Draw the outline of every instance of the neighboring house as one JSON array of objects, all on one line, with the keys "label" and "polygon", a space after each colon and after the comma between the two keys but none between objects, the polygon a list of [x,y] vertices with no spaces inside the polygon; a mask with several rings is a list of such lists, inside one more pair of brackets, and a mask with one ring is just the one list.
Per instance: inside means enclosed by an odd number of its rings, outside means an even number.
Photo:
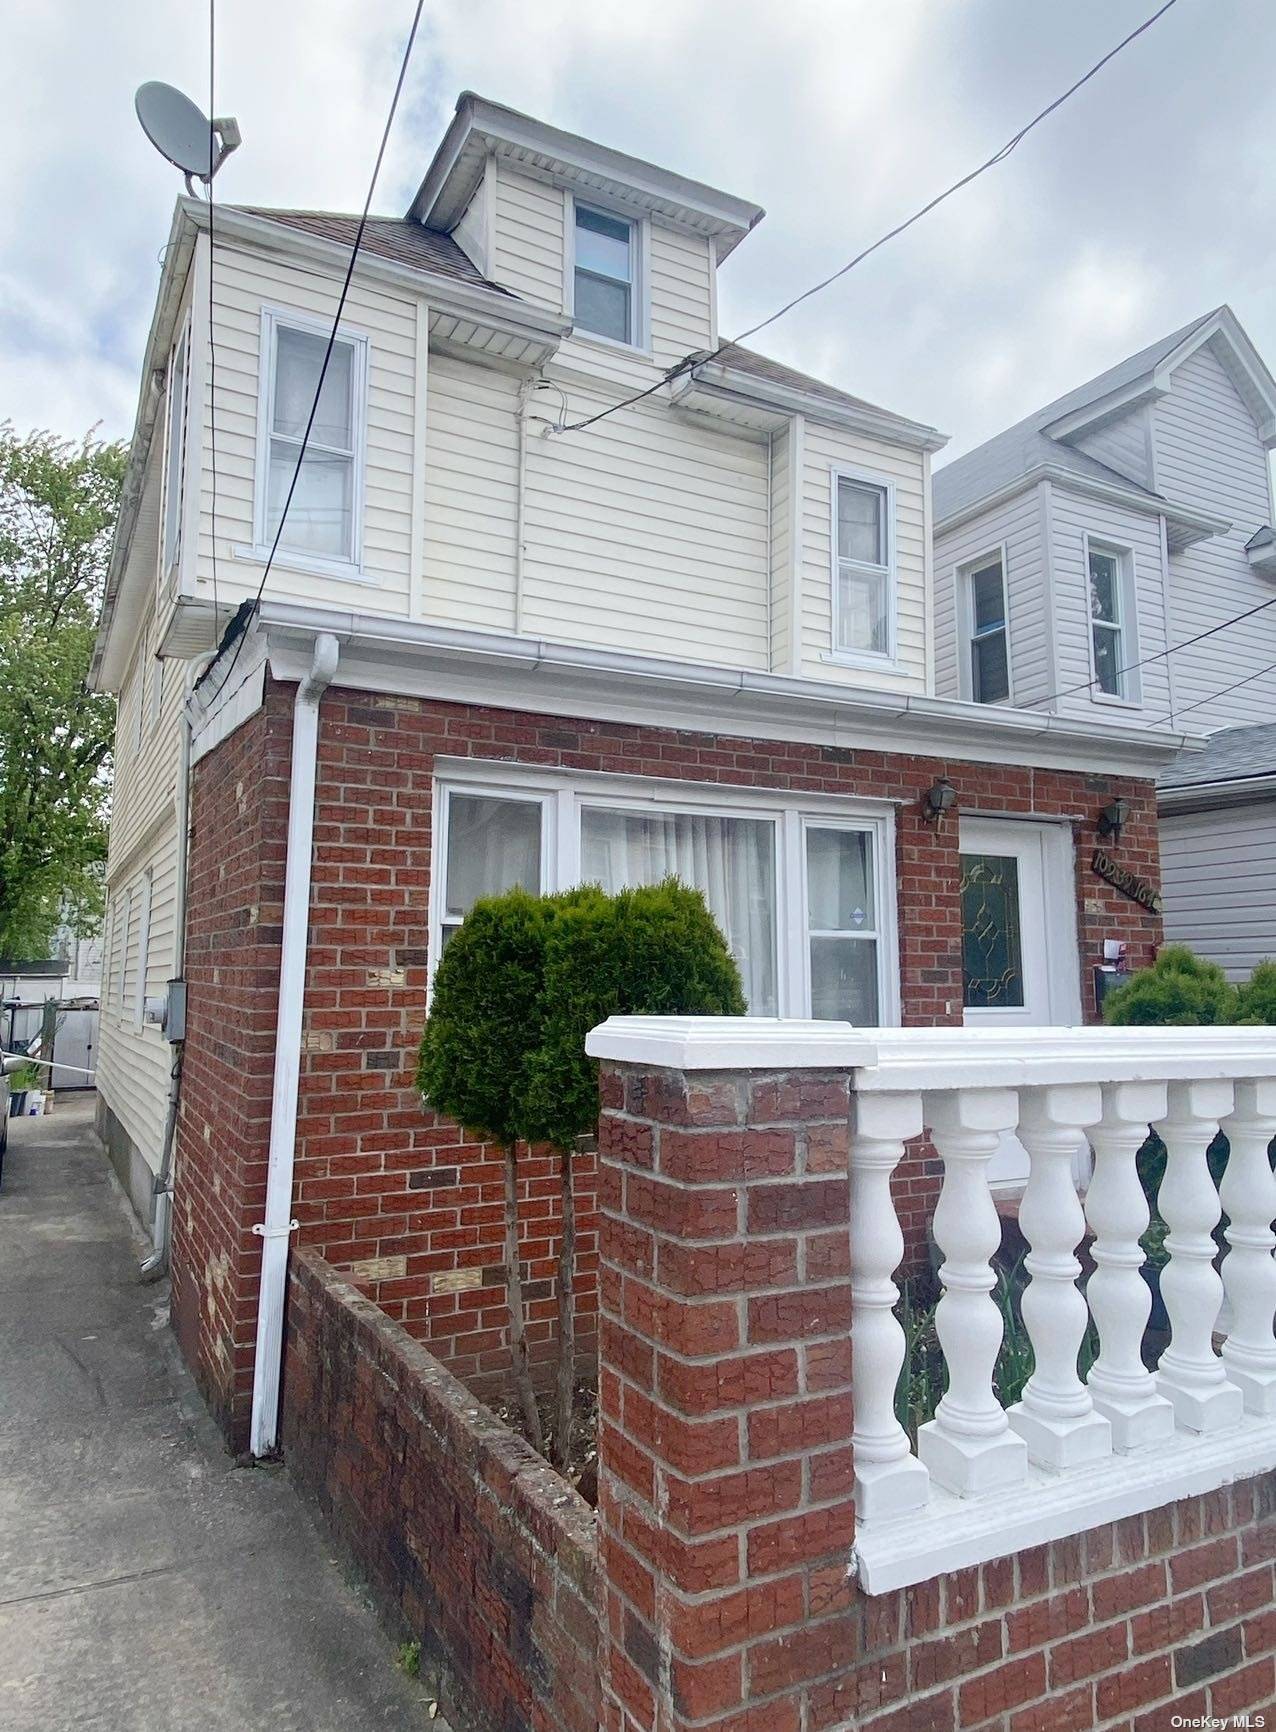
[{"label": "neighboring house", "polygon": [[[290,1224],[472,1380],[499,1368],[504,1353],[499,1159],[423,1111],[411,1083],[431,970],[449,934],[479,894],[596,879],[611,887],[677,874],[703,889],[739,961],[753,1014],[889,1024],[1076,1022],[1094,1015],[1093,971],[1113,938],[1150,957],[1160,922],[1088,868],[1101,809],[1124,800],[1123,868],[1156,881],[1154,779],[1182,739],[1119,710],[993,711],[936,682],[930,469],[935,430],[736,346],[718,350],[717,271],[763,215],[753,204],[466,95],[407,215],[370,222],[296,496],[263,592],[258,596],[356,225],[348,216],[218,206],[211,283],[207,206],[180,201],[164,262],[93,679],[121,697],[103,1000],[102,1125],[141,1205],[164,1144],[172,1055],[160,1025],[166,980],[187,980],[173,1219],[174,1318],[186,1353],[231,1435],[269,1441],[269,1347]],[[543,1353],[553,1329],[554,1172],[528,1160],[532,1346]],[[590,1159],[581,1157],[580,1291],[587,1309],[595,1280]],[[900,1186],[911,1244],[936,1176],[920,1164]],[[692,352],[708,358],[670,384],[664,375]]]},{"label": "neighboring house", "polygon": [[1229,729],[1201,755],[1192,750],[1162,775],[1161,834],[1166,930],[1241,975],[1276,947],[1276,898],[1271,891],[1272,810],[1259,790],[1276,771],[1276,732],[1256,725],[1276,713],[1276,539],[1269,453],[1276,440],[1276,383],[1229,308],[1223,307],[1165,337],[935,473],[936,690],[982,703],[1153,728],[1180,725],[1191,734]]},{"label": "neighboring house", "polygon": [[1258,963],[1276,956],[1276,721],[1247,727],[1224,728],[1210,736],[1203,751],[1189,753],[1166,768],[1158,779],[1166,937],[1186,943],[1224,968],[1232,980],[1246,980]]}]

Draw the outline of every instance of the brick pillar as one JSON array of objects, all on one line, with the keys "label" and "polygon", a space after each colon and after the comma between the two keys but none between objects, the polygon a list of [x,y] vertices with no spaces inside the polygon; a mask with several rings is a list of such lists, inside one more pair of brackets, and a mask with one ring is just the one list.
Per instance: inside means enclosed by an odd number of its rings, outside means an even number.
[{"label": "brick pillar", "polygon": [[603,1065],[601,1130],[600,1539],[607,1602],[602,1648],[607,1732],[792,1732],[828,1724],[831,1684],[859,1654],[857,1597],[847,1578],[853,1540],[847,1071],[663,1070],[613,1061]]}]

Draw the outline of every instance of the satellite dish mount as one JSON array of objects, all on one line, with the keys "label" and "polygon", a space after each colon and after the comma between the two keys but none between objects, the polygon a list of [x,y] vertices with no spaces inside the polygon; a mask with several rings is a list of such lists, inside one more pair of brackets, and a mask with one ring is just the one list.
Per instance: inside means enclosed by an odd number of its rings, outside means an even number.
[{"label": "satellite dish mount", "polygon": [[135,110],[144,133],[161,155],[184,173],[188,193],[197,197],[194,181],[200,181],[206,189],[222,163],[242,143],[238,122],[230,117],[208,119],[190,99],[172,86],[155,80],[140,85],[135,96]]}]

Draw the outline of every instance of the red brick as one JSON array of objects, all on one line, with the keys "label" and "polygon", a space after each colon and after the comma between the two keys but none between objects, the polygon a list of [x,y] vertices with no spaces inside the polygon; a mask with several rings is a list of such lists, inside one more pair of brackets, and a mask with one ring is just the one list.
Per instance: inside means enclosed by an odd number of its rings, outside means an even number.
[{"label": "red brick", "polygon": [[977,1726],[983,1721],[1033,1700],[1046,1692],[1046,1671],[1044,1655],[1038,1653],[1009,1660],[993,1670],[963,1684],[957,1694],[962,1726]]}]

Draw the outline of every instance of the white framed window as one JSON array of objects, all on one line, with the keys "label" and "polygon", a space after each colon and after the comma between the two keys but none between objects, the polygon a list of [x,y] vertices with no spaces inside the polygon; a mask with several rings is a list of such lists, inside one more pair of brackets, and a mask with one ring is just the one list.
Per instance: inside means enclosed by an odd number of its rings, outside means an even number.
[{"label": "white framed window", "polygon": [[645,342],[644,273],[644,224],[640,219],[571,199],[569,213],[569,282],[574,330],[619,346],[642,348]]},{"label": "white framed window", "polygon": [[835,470],[831,471],[833,655],[838,659],[871,664],[890,663],[895,657],[895,611],[894,486],[888,481]]},{"label": "white framed window", "polygon": [[1093,696],[1099,700],[1137,705],[1141,701],[1137,671],[1132,665],[1138,658],[1134,595],[1133,553],[1130,549],[1085,537],[1085,565]]},{"label": "white framed window", "polygon": [[165,447],[165,493],[162,560],[162,575],[166,578],[171,573],[180,553],[182,519],[185,491],[186,443],[188,397],[188,359],[190,324],[188,319],[172,351],[169,364]]},{"label": "white framed window", "polygon": [[1006,574],[1004,549],[961,566],[958,575],[959,601],[967,650],[964,674],[964,695],[976,703],[999,704],[1011,702],[1011,675]]},{"label": "white framed window", "polygon": [[[334,341],[310,435],[278,545],[296,564],[345,575],[360,568],[366,447],[367,337],[346,331]],[[272,547],[284,511],[323,364],[331,327],[267,307],[262,316],[255,534],[258,553]]]},{"label": "white framed window", "polygon": [[874,802],[665,783],[646,778],[579,776],[476,761],[441,770],[435,785],[436,840],[433,857],[443,863],[431,886],[431,958],[434,963],[474,899],[519,885],[549,891],[593,881],[612,891],[674,876],[702,891],[740,969],[751,1015],[832,1017],[871,1026],[899,1021],[892,807]]}]

